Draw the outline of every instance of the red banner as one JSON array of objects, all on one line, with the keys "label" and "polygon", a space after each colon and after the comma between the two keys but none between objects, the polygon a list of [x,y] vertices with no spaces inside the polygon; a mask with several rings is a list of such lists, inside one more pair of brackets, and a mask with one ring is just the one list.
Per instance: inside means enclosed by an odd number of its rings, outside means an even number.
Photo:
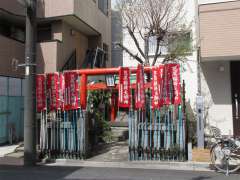
[{"label": "red banner", "polygon": [[79,95],[80,97],[79,88],[79,77],[77,73],[75,72],[65,72],[64,75],[65,84],[64,103],[64,109],[67,110],[71,110],[80,108],[80,100]]},{"label": "red banner", "polygon": [[163,70],[163,78],[162,80],[163,84],[161,95],[162,100],[161,100],[163,105],[170,105],[171,103],[170,92],[171,94],[170,90],[171,78],[171,73],[169,64],[165,64]]},{"label": "red banner", "polygon": [[61,72],[61,74],[59,74],[59,93],[60,107],[62,111],[64,108],[64,98],[65,84],[64,76]]},{"label": "red banner", "polygon": [[160,99],[159,106],[162,107],[164,103],[163,93],[163,89],[164,81],[163,82],[164,78],[163,79],[164,75],[163,77],[164,73],[164,65],[160,65],[158,69],[159,73],[159,93]]},{"label": "red banner", "polygon": [[172,81],[172,89],[173,87],[172,94],[173,94],[172,99],[172,104],[178,105],[181,104],[181,93],[180,76],[180,65],[178,64],[169,64],[170,68],[171,75]]},{"label": "red banner", "polygon": [[135,107],[136,109],[140,109],[145,107],[145,97],[144,80],[144,73],[143,66],[139,64],[137,68],[136,78],[136,82],[135,99]]},{"label": "red banner", "polygon": [[131,99],[130,82],[130,69],[126,67],[121,67],[119,71],[119,95],[118,106],[124,108],[130,108],[131,104]]},{"label": "red banner", "polygon": [[37,112],[40,112],[46,109],[46,100],[45,85],[45,79],[46,81],[45,75],[41,74],[40,75],[36,75],[36,100]]},{"label": "red banner", "polygon": [[59,109],[60,108],[59,93],[59,74],[57,73],[51,73],[47,74],[47,90],[48,104],[50,111]]},{"label": "red banner", "polygon": [[152,90],[152,99],[151,103],[152,109],[156,109],[160,107],[160,82],[161,84],[160,78],[161,80],[160,73],[160,68],[156,67],[153,67],[152,70],[152,88],[151,86]]}]

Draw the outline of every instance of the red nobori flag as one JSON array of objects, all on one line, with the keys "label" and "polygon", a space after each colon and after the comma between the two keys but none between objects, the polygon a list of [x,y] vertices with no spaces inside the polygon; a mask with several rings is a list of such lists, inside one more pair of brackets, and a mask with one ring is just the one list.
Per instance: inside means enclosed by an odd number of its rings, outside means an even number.
[{"label": "red nobori flag", "polygon": [[160,102],[159,106],[160,104],[160,107],[162,107],[164,103],[163,94],[163,90],[164,80],[163,82],[164,78],[163,79],[164,75],[164,65],[160,65],[158,69],[159,73],[159,77],[158,75],[159,79],[159,90]]},{"label": "red nobori flag", "polygon": [[170,90],[171,77],[171,73],[170,69],[171,71],[169,64],[165,64],[163,70],[163,87],[161,88],[162,90],[161,95],[162,101],[161,99],[162,103],[162,104],[166,105],[170,105],[171,104],[170,93],[171,93]]},{"label": "red nobori flag", "polygon": [[137,109],[141,109],[145,107],[145,97],[144,80],[144,73],[143,66],[139,64],[137,68],[136,78],[136,82],[135,99],[135,108]]},{"label": "red nobori flag", "polygon": [[46,110],[46,100],[45,85],[46,78],[44,74],[38,74],[40,75],[36,75],[36,100],[37,112],[42,112],[40,111]]},{"label": "red nobori flag", "polygon": [[178,64],[169,64],[171,74],[172,82],[172,89],[173,87],[172,94],[173,92],[172,100],[172,104],[178,105],[181,104],[181,93],[180,76],[180,65]]},{"label": "red nobori flag", "polygon": [[131,100],[130,83],[130,69],[126,67],[121,67],[119,71],[119,93],[118,106],[124,108],[130,108],[131,104]]},{"label": "red nobori flag", "polygon": [[60,106],[61,110],[64,110],[64,99],[65,85],[64,75],[62,73],[60,74],[59,75],[59,92]]},{"label": "red nobori flag", "polygon": [[151,104],[153,109],[156,109],[160,107],[160,82],[161,84],[160,78],[161,80],[160,73],[160,68],[156,67],[153,67],[152,70],[152,88],[151,86],[152,90],[152,102]]},{"label": "red nobori flag", "polygon": [[80,101],[79,94],[80,96],[79,89],[79,77],[77,73],[75,72],[65,72],[64,75],[65,85],[64,102],[64,109],[67,110],[72,110],[80,108]]},{"label": "red nobori flag", "polygon": [[47,90],[48,104],[50,111],[59,109],[60,108],[59,93],[59,74],[57,73],[51,73],[47,74]]}]

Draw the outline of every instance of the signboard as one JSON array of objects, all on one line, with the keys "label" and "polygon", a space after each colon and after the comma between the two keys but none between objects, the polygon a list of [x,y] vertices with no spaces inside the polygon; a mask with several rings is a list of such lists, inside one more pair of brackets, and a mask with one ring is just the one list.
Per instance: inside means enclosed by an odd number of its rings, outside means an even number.
[{"label": "signboard", "polygon": [[204,98],[202,96],[198,96],[196,97],[196,101],[197,117],[197,147],[200,148],[204,148],[204,111],[203,113],[204,109]]},{"label": "signboard", "polygon": [[118,106],[124,108],[130,108],[131,104],[131,99],[130,82],[130,69],[126,67],[121,67],[119,71],[119,93]]},{"label": "signboard", "polygon": [[144,71],[143,66],[139,64],[137,68],[136,78],[136,82],[135,99],[135,108],[137,109],[141,109],[145,107],[145,97],[144,80]]}]

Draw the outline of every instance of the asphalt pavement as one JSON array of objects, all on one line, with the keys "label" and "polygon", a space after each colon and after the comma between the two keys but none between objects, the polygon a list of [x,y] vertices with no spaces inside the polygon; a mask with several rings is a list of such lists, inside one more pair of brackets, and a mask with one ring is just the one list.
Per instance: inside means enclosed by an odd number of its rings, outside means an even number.
[{"label": "asphalt pavement", "polygon": [[38,166],[34,167],[12,166],[0,166],[0,180],[240,180],[240,174],[232,174],[228,177],[223,174],[215,172],[186,171],[166,170],[137,169],[111,168],[82,167],[68,167]]}]

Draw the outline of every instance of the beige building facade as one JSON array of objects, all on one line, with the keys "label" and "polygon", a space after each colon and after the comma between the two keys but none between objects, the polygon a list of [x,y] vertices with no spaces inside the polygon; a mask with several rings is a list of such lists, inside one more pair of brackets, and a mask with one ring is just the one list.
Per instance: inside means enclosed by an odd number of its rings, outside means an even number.
[{"label": "beige building facade", "polygon": [[[98,47],[103,53],[102,66],[111,66],[111,0],[38,0],[37,7],[38,26],[37,29],[37,52],[36,56],[37,62],[37,73],[60,71],[64,69],[75,69],[86,68],[86,53],[90,50],[94,53]],[[24,62],[24,56],[25,24],[24,20],[25,12],[24,6],[16,0],[6,1],[8,0],[2,0],[0,3],[0,57],[0,74],[8,76],[23,76],[23,69],[19,68],[15,68],[15,65]]]},{"label": "beige building facade", "polygon": [[230,135],[240,136],[240,121],[239,117],[240,89],[240,32],[240,1],[231,1],[227,2],[220,2],[208,4],[203,4],[199,6],[199,39],[201,63],[201,92],[205,100],[205,118],[207,124],[220,128],[223,134]]}]

